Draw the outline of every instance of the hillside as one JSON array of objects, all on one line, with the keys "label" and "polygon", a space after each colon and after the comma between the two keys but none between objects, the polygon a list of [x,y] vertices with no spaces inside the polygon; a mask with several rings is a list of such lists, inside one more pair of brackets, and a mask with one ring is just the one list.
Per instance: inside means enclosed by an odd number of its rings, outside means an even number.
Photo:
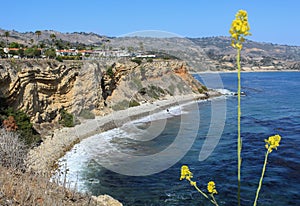
[{"label": "hillside", "polygon": [[[31,45],[33,43],[30,41],[37,42],[44,42],[50,44],[51,44],[52,40],[50,36],[54,34],[56,40],[60,40],[72,43],[81,43],[87,45],[100,45],[104,42],[108,41],[110,39],[109,38],[90,32],[91,33],[81,32],[64,33],[60,32],[51,30],[42,30],[40,35],[38,36],[33,32],[20,32],[13,30],[12,31],[8,31],[9,33],[8,41],[11,42],[17,42],[21,44],[27,45]],[[6,30],[0,29],[1,39],[4,43],[7,39],[5,35]]]},{"label": "hillside", "polygon": [[[231,71],[235,70],[235,50],[230,46],[231,42],[230,37],[188,38],[160,38],[138,37],[125,37],[123,38],[116,38],[111,40],[108,44],[117,47],[123,46],[124,47],[134,46],[137,50],[142,44],[144,51],[157,51],[167,53],[185,61],[191,66],[192,72],[207,71]],[[242,51],[242,69],[246,71],[280,70],[300,70],[300,47],[298,46],[279,45],[268,43],[261,43],[247,40]]]},{"label": "hillside", "polygon": [[[29,46],[42,43],[49,46],[57,45],[58,46],[64,45],[70,48],[99,48],[107,50],[118,49],[128,50],[131,53],[142,53],[146,52],[159,53],[164,53],[178,58],[184,61],[189,65],[192,72],[207,71],[231,71],[235,70],[235,51],[230,45],[230,37],[185,38],[176,37],[168,38],[138,37],[123,37],[113,38],[100,35],[93,33],[78,32],[70,33],[64,33],[46,30],[41,32],[39,36],[32,32],[21,33],[16,31],[9,31],[9,37],[5,37],[5,30],[0,30],[2,45],[5,45],[5,41],[12,42],[17,42]],[[300,70],[300,46],[281,45],[269,43],[257,42],[247,40],[242,51],[242,69],[246,71],[283,70]],[[50,35],[55,35],[55,39],[51,39]]]}]

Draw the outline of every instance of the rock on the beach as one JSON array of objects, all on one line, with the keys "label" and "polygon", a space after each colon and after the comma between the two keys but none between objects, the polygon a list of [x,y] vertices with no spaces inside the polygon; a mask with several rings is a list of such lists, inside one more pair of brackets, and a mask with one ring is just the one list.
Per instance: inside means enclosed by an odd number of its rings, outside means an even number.
[{"label": "rock on the beach", "polygon": [[94,200],[96,204],[100,206],[122,206],[124,205],[117,200],[108,195],[101,195],[97,197],[96,196],[92,196],[93,202]]}]

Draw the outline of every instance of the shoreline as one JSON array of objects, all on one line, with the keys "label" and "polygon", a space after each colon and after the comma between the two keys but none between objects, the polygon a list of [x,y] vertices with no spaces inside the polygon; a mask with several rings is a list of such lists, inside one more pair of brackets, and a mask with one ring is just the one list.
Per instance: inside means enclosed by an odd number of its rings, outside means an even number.
[{"label": "shoreline", "polygon": [[[242,70],[241,73],[255,73],[272,72],[300,72],[300,70]],[[222,73],[236,73],[239,71],[237,70],[225,70],[215,71],[205,70],[207,71],[191,72],[188,73],[192,74],[208,74],[213,73],[211,74]]]},{"label": "shoreline", "polygon": [[93,136],[93,135],[119,127],[128,122],[139,119],[164,110],[174,106],[178,106],[190,102],[213,98],[221,95],[215,91],[209,91],[209,97],[207,98],[205,94],[192,94],[166,97],[160,100],[157,100],[152,103],[146,103],[136,107],[131,107],[124,110],[114,111],[104,116],[96,116],[95,119],[89,119],[74,127],[69,128],[55,129],[51,137],[47,137],[41,144],[41,145],[30,150],[26,163],[29,169],[41,173],[48,173],[58,168],[57,161],[73,148],[75,144],[79,143],[84,139]]}]

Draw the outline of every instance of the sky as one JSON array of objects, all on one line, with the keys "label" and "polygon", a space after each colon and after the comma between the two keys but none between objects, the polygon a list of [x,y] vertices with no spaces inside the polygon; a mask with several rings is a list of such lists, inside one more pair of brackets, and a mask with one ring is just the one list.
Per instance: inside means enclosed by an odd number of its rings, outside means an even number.
[{"label": "sky", "polygon": [[300,46],[300,0],[50,0],[20,0],[6,1],[2,0],[0,6],[0,28],[7,30],[14,30],[22,32],[41,30],[53,30],[63,32],[93,32],[101,35],[110,36],[123,36],[129,33],[146,30],[154,30],[173,33],[182,37],[196,37],[229,36],[228,31],[237,11],[242,8],[248,12],[252,36],[247,38],[255,41],[279,44],[295,45]]}]

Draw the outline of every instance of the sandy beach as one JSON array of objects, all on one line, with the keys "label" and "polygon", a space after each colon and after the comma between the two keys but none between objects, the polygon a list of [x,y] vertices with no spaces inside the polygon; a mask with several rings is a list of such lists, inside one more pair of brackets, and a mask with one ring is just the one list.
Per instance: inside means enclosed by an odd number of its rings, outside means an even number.
[{"label": "sandy beach", "polygon": [[[173,96],[166,97],[162,100],[158,100],[152,103],[145,103],[139,106],[129,108],[125,110],[116,111],[104,116],[98,116],[94,119],[86,120],[79,125],[71,128],[64,128],[55,130],[52,136],[45,139],[40,146],[33,148],[29,153],[27,164],[30,169],[44,173],[51,171],[56,168],[56,162],[61,157],[75,145],[82,140],[95,134],[103,132],[123,125],[124,123],[138,119],[160,111],[165,110],[173,106],[176,106],[206,98],[205,94],[191,94],[187,95]],[[209,93],[210,98],[221,95],[217,92],[211,91]]]}]

